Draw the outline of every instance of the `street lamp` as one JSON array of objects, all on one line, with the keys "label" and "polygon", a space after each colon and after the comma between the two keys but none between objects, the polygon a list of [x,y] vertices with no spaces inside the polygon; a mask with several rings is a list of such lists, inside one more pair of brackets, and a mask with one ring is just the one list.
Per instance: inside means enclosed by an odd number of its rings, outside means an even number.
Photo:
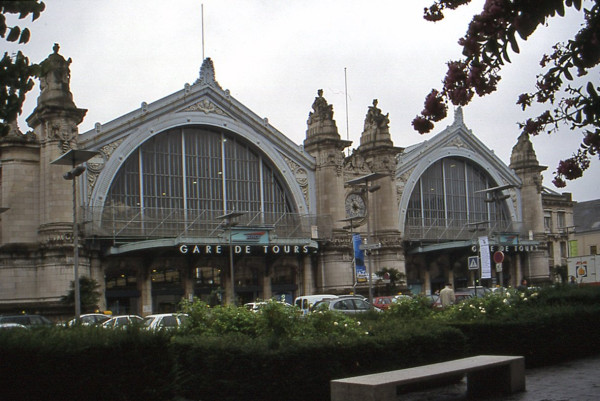
[{"label": "street lamp", "polygon": [[[361,249],[370,250],[380,248],[382,244],[370,244],[370,235],[371,237],[370,224],[371,214],[369,211],[369,199],[368,194],[376,191],[382,188],[378,185],[370,185],[368,184],[387,176],[388,175],[381,173],[372,173],[367,175],[363,176],[347,181],[346,184],[350,186],[361,186],[365,194],[365,201],[367,213],[367,243]],[[369,254],[368,263],[369,302],[372,308],[373,306],[373,294],[372,271],[372,264],[371,257]]]},{"label": "street lamp", "polygon": [[360,224],[355,226],[353,221],[362,220],[365,216],[357,216],[355,217],[351,217],[340,220],[340,222],[349,222],[350,224],[343,226],[342,229],[346,230],[350,230],[352,250],[353,260],[352,266],[353,288],[353,293],[355,293],[355,288],[357,283],[357,279],[356,262],[354,246],[354,235],[353,228],[359,226]]},{"label": "street lamp", "polygon": [[79,251],[78,240],[79,235],[77,213],[76,178],[82,174],[87,168],[81,164],[96,156],[98,152],[82,150],[72,149],[50,163],[57,165],[68,165],[73,168],[63,175],[63,179],[72,181],[73,211],[73,258],[74,280],[74,292],[75,314],[75,318],[78,323],[81,313],[80,285],[79,280]]},{"label": "street lamp", "polygon": [[245,214],[244,212],[232,212],[219,216],[215,217],[222,221],[222,226],[228,228],[229,232],[229,254],[230,276],[230,283],[231,299],[230,301],[234,306],[236,303],[235,285],[234,278],[234,262],[233,258],[232,235],[232,227],[238,224],[238,222],[231,221],[234,219]]},{"label": "street lamp", "polygon": [[570,241],[570,233],[575,233],[576,231],[576,226],[566,226],[561,228],[565,231],[566,238],[566,242],[567,246],[566,247],[566,251],[567,259],[571,256],[570,253],[571,244]]}]

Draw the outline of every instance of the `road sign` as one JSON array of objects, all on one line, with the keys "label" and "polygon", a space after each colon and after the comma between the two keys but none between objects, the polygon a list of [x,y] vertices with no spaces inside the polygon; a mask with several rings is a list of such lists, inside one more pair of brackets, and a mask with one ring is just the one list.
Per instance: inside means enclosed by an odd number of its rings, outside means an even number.
[{"label": "road sign", "polygon": [[364,250],[369,250],[378,249],[382,247],[382,244],[380,243],[377,243],[373,244],[361,244],[359,248],[359,249]]},{"label": "road sign", "polygon": [[496,251],[493,256],[493,259],[496,264],[499,264],[503,262],[504,258],[504,253],[501,251]]},{"label": "road sign", "polygon": [[468,257],[468,269],[471,270],[478,270],[479,268],[479,257],[475,256],[470,256],[472,257]]}]

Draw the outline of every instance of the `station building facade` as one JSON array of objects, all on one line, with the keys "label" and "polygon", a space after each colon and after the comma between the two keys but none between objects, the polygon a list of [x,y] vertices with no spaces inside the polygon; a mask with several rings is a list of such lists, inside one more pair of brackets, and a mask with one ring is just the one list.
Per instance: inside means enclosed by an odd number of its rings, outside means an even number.
[{"label": "station building facade", "polygon": [[[33,130],[23,135],[15,123],[8,135],[0,139],[1,196],[0,299],[0,311],[28,310],[60,314],[71,310],[59,301],[72,285],[74,268],[100,285],[101,301],[97,307],[119,313],[148,314],[175,310],[181,298],[198,297],[212,304],[250,301],[275,297],[291,302],[295,296],[317,293],[366,293],[378,289],[382,281],[374,272],[389,270],[401,272],[404,286],[414,293],[430,293],[449,281],[458,286],[472,285],[481,273],[469,268],[470,257],[481,256],[482,262],[502,256],[502,263],[493,263],[482,284],[516,285],[524,277],[536,282],[550,280],[542,203],[542,171],[528,136],[522,135],[514,146],[508,167],[466,127],[459,107],[450,126],[421,144],[404,148],[393,145],[389,129],[389,115],[382,112],[376,100],[367,109],[359,146],[340,138],[332,107],[320,89],[308,111],[306,139],[298,145],[230,95],[217,81],[212,60],[203,61],[198,79],[177,92],[80,134],[78,128],[87,110],[76,107],[69,86],[71,60],[65,60],[57,47],[42,63],[41,86],[37,107],[26,121]],[[55,163],[78,150],[94,152],[86,162],[72,157],[72,167]],[[82,175],[64,180],[65,171],[82,166]]]}]

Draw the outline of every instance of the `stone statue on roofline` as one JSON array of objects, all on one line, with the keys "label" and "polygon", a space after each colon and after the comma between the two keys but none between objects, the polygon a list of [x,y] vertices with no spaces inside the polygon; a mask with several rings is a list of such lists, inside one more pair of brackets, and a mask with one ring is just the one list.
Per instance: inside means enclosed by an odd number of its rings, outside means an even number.
[{"label": "stone statue on roofline", "polygon": [[373,131],[378,131],[385,132],[389,131],[389,113],[384,115],[378,107],[377,108],[378,100],[373,98],[373,105],[369,107],[364,123],[364,132]]},{"label": "stone statue on roofline", "polygon": [[328,104],[323,95],[323,89],[318,89],[318,95],[315,99],[312,106],[313,111],[309,113],[308,123],[309,125],[315,122],[329,120],[333,120],[333,106]]}]

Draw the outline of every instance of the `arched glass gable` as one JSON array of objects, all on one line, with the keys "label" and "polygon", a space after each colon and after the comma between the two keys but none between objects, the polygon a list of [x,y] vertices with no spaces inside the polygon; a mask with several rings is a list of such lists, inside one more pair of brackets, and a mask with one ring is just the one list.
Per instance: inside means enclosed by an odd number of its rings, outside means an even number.
[{"label": "arched glass gable", "polygon": [[493,198],[491,194],[480,191],[498,185],[482,168],[465,159],[449,157],[439,160],[430,166],[422,175],[418,181],[411,195],[406,215],[405,234],[406,239],[441,240],[463,239],[472,237],[474,230],[479,229],[498,231],[506,231],[510,225],[510,217],[504,200]]},{"label": "arched glass gable", "polygon": [[[125,161],[112,182],[105,204],[104,213],[119,213],[121,220],[131,217],[139,224],[149,221],[151,215],[156,219],[163,218],[173,222],[176,215],[187,221],[191,219],[212,220],[217,216],[234,211],[242,211],[258,223],[270,220],[277,216],[296,212],[292,198],[283,183],[283,179],[258,150],[246,141],[229,133],[202,126],[191,126],[174,128],[154,136],[145,142]],[[147,218],[135,217],[142,215]]]}]

